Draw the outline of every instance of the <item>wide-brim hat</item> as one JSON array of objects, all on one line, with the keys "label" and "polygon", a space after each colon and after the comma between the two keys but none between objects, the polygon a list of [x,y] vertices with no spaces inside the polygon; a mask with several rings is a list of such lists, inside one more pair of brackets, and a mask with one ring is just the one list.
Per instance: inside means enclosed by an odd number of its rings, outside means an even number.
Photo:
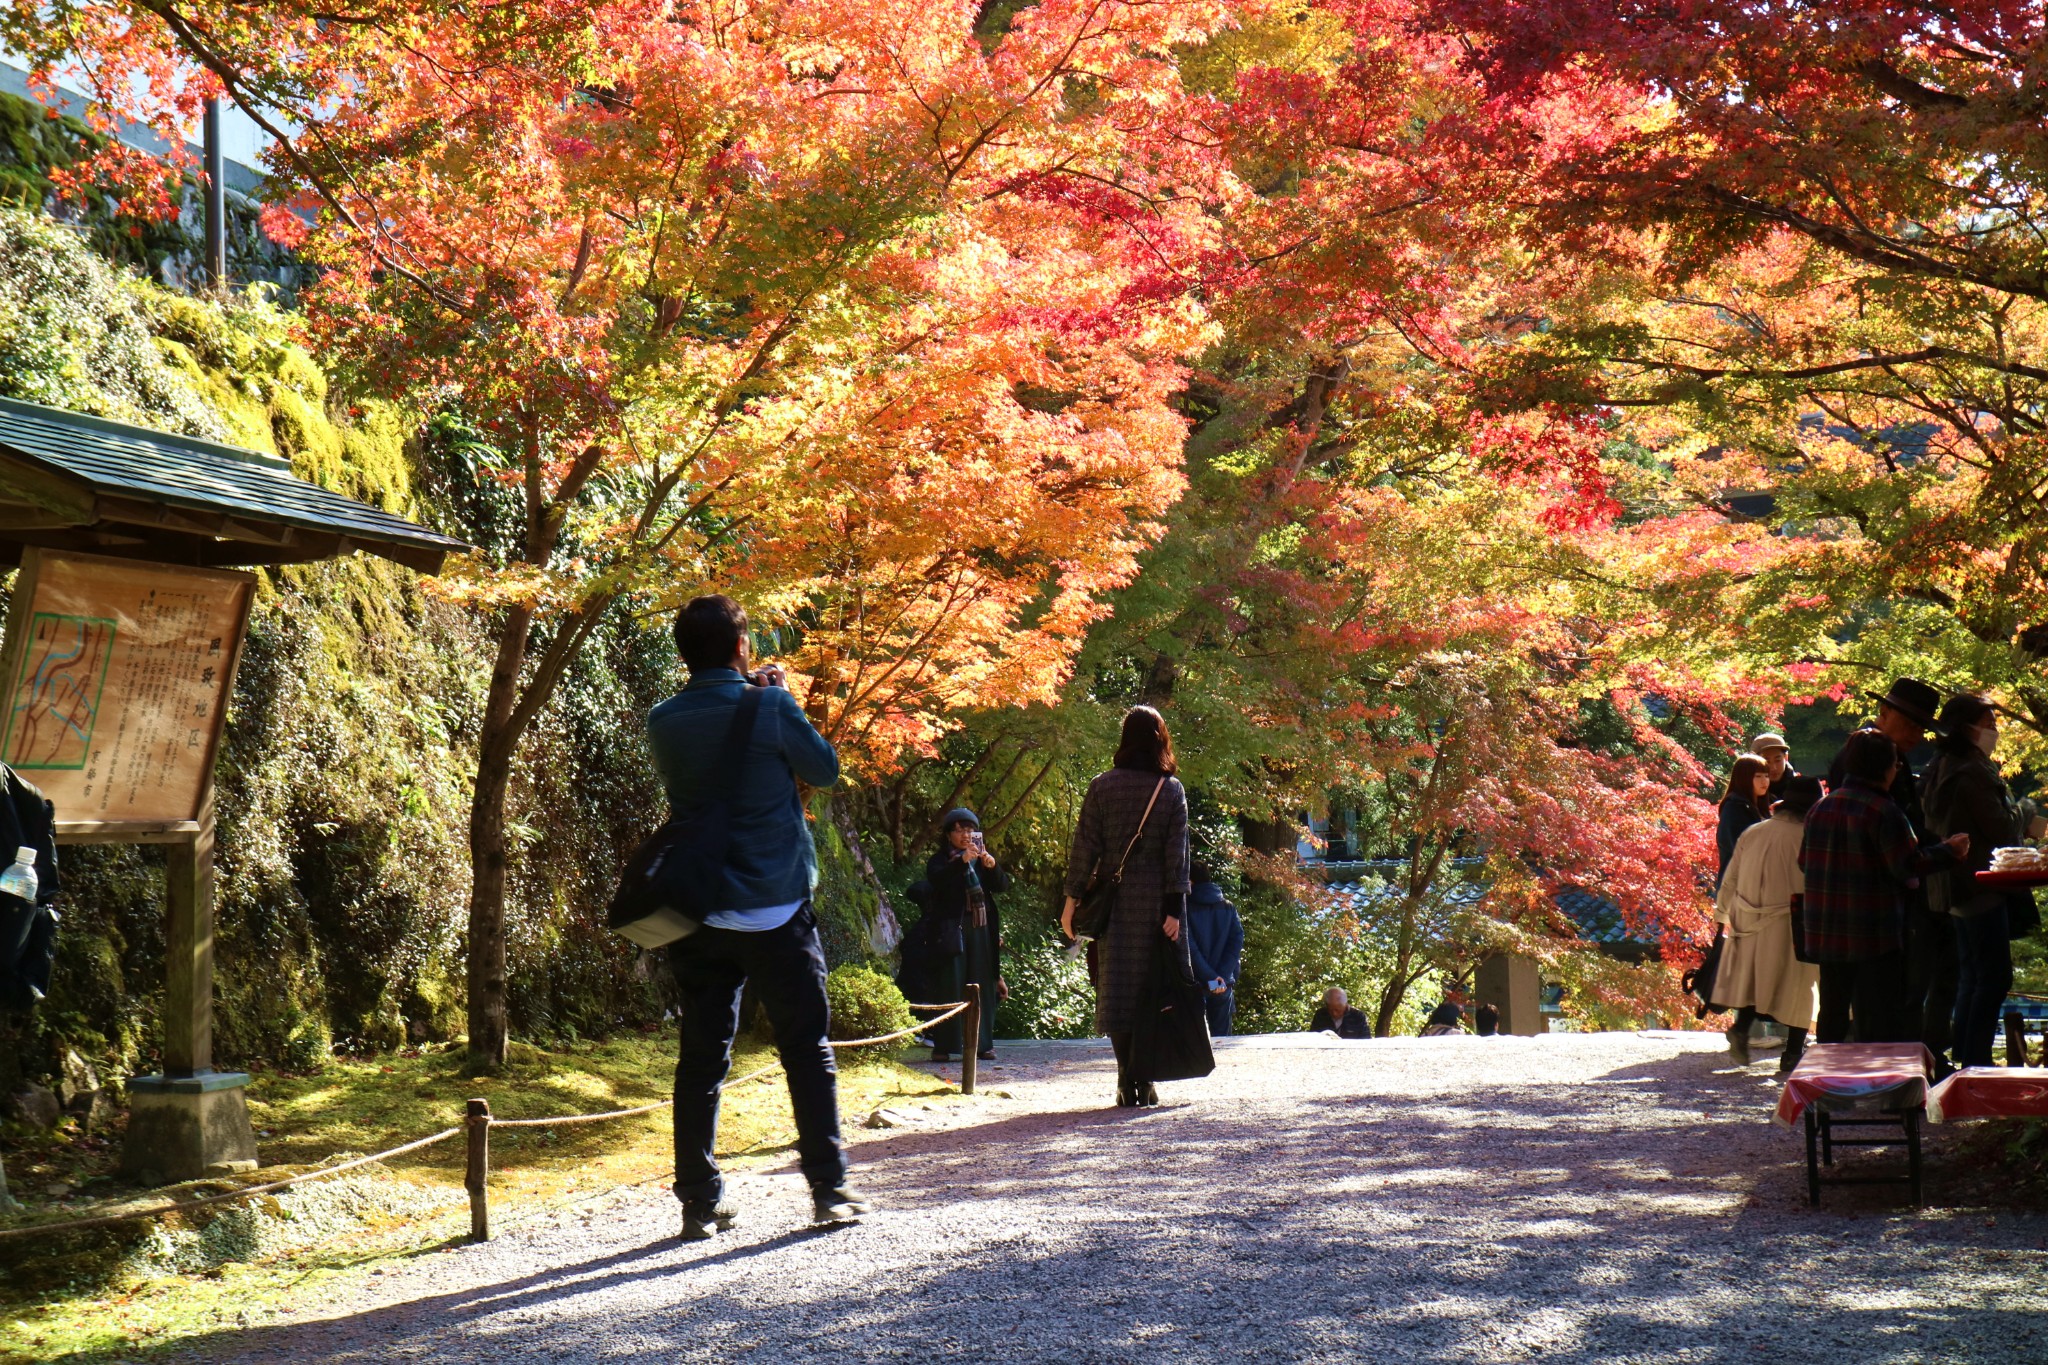
[{"label": "wide-brim hat", "polygon": [[1937,719],[1942,699],[1939,691],[1927,683],[1911,678],[1901,678],[1894,681],[1889,691],[1883,695],[1869,694],[1881,704],[1888,705],[1920,723],[1923,727],[1940,733],[1942,728]]},{"label": "wide-brim hat", "polygon": [[947,831],[960,824],[966,824],[978,830],[981,826],[978,818],[972,810],[963,807],[949,810],[940,821],[940,830]]}]

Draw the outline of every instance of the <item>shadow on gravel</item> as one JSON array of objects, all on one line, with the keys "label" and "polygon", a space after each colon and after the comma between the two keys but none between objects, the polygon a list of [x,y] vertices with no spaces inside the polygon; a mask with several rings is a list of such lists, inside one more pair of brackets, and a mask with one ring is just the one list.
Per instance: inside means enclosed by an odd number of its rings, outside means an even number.
[{"label": "shadow on gravel", "polygon": [[1768,1124],[1773,1077],[1727,1070],[1708,1054],[1688,1054],[1562,1083],[1444,1086],[1410,1097],[1391,1085],[1348,1097],[1326,1093],[1310,1057],[1296,1093],[1237,1101],[1175,1086],[1191,1102],[1155,1109],[1025,1114],[971,1128],[903,1133],[861,1146],[861,1178],[888,1209],[869,1226],[822,1238],[805,1231],[701,1249],[667,1241],[485,1287],[324,1322],[229,1332],[185,1345],[199,1360],[444,1361],[773,1361],[1344,1362],[1892,1362],[2037,1360],[2048,1324],[2042,1220],[1899,1210],[1890,1191],[1833,1191],[1819,1213],[1804,1207],[1799,1135]]}]

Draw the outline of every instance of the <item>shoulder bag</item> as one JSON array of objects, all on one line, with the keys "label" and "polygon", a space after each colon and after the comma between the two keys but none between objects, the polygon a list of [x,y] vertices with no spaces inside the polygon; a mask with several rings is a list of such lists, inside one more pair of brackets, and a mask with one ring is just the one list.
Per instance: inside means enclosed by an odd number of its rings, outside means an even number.
[{"label": "shoulder bag", "polygon": [[[664,947],[697,931],[707,915],[716,910],[729,846],[730,787],[688,811],[677,812],[632,853],[610,905],[607,919],[609,930],[646,949]],[[737,783],[762,701],[763,688],[749,686],[738,704],[710,773],[715,781]]]},{"label": "shoulder bag", "polygon": [[1150,814],[1168,778],[1162,776],[1153,791],[1136,830],[1127,845],[1113,874],[1106,878],[1101,875],[1100,859],[1091,874],[1073,918],[1073,929],[1076,938],[1100,938],[1107,930],[1115,907],[1117,891],[1130,855],[1141,837]]},{"label": "shoulder bag", "polygon": [[1180,944],[1160,934],[1146,988],[1141,994],[1130,1047],[1129,1077],[1136,1083],[1198,1079],[1209,1075],[1216,1067],[1201,986],[1193,981]]}]

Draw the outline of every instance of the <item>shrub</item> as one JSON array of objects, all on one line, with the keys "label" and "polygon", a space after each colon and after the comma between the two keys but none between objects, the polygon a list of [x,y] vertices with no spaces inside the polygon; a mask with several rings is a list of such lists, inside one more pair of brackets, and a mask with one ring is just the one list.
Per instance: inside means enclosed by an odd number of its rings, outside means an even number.
[{"label": "shrub", "polygon": [[[830,1038],[837,1040],[879,1037],[912,1027],[916,1022],[901,991],[890,978],[866,966],[847,964],[834,968],[827,976],[826,986],[830,1010]],[[907,1037],[890,1044],[854,1050],[847,1058],[869,1055],[895,1056],[910,1048],[912,1040]]]},{"label": "shrub", "polygon": [[1001,1003],[997,1017],[997,1036],[1007,1038],[1074,1038],[1094,1036],[1094,996],[1083,961],[1069,958],[1065,944],[1053,927],[1039,922],[1011,929],[1004,947],[1003,976],[1010,988],[1009,998]]}]

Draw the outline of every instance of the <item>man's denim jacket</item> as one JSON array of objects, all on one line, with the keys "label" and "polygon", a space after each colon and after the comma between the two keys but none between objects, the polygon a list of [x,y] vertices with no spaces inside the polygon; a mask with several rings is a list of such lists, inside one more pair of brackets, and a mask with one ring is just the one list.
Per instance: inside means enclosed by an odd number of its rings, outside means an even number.
[{"label": "man's denim jacket", "polygon": [[815,851],[797,789],[798,780],[823,789],[837,781],[840,764],[833,748],[813,727],[790,692],[776,687],[764,691],[744,765],[739,773],[711,772],[736,706],[750,684],[734,669],[712,669],[693,675],[686,688],[652,709],[647,724],[654,762],[674,811],[689,810],[718,792],[730,800],[730,838],[725,885],[717,901],[717,910],[744,910],[785,904],[809,897],[817,881]]}]

